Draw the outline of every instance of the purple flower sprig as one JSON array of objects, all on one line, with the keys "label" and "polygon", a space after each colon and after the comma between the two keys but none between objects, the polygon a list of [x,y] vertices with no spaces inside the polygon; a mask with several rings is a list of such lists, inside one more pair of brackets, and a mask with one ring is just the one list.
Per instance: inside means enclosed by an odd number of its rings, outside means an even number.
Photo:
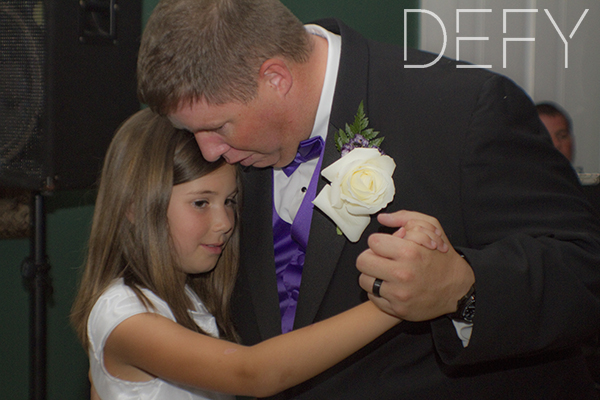
[{"label": "purple flower sprig", "polygon": [[345,130],[339,129],[334,138],[338,151],[340,151],[342,157],[351,151],[356,148],[376,148],[383,156],[384,153],[380,146],[384,139],[383,137],[377,138],[379,132],[367,127],[368,127],[369,121],[364,112],[363,102],[361,101],[356,115],[353,124],[351,125],[346,124]]}]

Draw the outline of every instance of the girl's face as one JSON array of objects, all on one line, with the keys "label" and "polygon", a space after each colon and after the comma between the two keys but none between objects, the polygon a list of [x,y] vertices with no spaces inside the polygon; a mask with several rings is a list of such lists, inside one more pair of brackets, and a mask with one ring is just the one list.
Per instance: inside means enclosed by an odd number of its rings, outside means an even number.
[{"label": "girl's face", "polygon": [[235,220],[235,212],[237,191],[235,167],[231,165],[226,164],[211,173],[192,181],[173,186],[167,213],[170,232],[174,245],[176,254],[180,267],[185,273],[192,274],[207,272],[214,268],[221,254],[233,231]]}]

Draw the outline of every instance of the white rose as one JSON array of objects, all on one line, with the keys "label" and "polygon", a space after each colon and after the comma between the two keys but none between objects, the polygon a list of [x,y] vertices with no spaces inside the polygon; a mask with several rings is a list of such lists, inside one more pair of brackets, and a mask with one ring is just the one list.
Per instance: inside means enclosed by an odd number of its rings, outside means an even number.
[{"label": "white rose", "polygon": [[313,203],[332,219],[351,242],[357,242],[370,221],[370,216],[385,207],[393,198],[395,194],[395,188],[392,177],[396,164],[390,156],[382,156],[376,148],[356,148],[325,169],[320,173],[331,183],[323,188]]}]

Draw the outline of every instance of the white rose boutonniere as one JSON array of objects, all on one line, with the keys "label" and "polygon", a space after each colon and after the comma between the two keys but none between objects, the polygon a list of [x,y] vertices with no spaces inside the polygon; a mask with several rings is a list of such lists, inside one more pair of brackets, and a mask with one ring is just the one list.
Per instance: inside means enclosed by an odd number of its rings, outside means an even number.
[{"label": "white rose boutonniere", "polygon": [[364,230],[370,222],[370,215],[379,211],[392,201],[395,194],[395,188],[392,176],[396,165],[392,158],[383,154],[378,147],[384,138],[373,139],[379,133],[367,128],[368,120],[364,114],[361,102],[354,124],[346,127],[346,131],[341,130],[336,136],[336,143],[343,157],[325,169],[320,173],[331,183],[325,186],[312,203],[320,209],[335,222],[337,226],[352,243],[358,241]]}]

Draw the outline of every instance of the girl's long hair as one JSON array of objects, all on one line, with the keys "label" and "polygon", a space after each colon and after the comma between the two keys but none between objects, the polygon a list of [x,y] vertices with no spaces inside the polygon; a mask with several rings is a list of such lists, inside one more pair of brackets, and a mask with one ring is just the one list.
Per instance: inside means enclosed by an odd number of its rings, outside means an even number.
[{"label": "girl's long hair", "polygon": [[[229,340],[238,340],[230,319],[229,304],[237,271],[239,247],[239,201],[234,231],[215,268],[207,273],[188,276],[184,281],[176,263],[167,218],[167,210],[173,186],[194,180],[214,171],[226,163],[221,159],[212,163],[205,161],[191,133],[173,128],[167,119],[144,109],[131,117],[120,127],[112,141],[105,158],[94,213],[86,262],[78,292],[71,311],[71,321],[86,351],[88,346],[87,320],[94,305],[105,289],[117,278],[123,278],[149,310],[153,306],[140,289],[149,289],[169,305],[178,323],[192,330],[204,333],[194,322],[188,312],[190,301],[183,289],[184,283],[188,284],[198,295],[209,311],[214,315],[222,337]],[[240,175],[238,170],[236,179],[241,191]]]}]

